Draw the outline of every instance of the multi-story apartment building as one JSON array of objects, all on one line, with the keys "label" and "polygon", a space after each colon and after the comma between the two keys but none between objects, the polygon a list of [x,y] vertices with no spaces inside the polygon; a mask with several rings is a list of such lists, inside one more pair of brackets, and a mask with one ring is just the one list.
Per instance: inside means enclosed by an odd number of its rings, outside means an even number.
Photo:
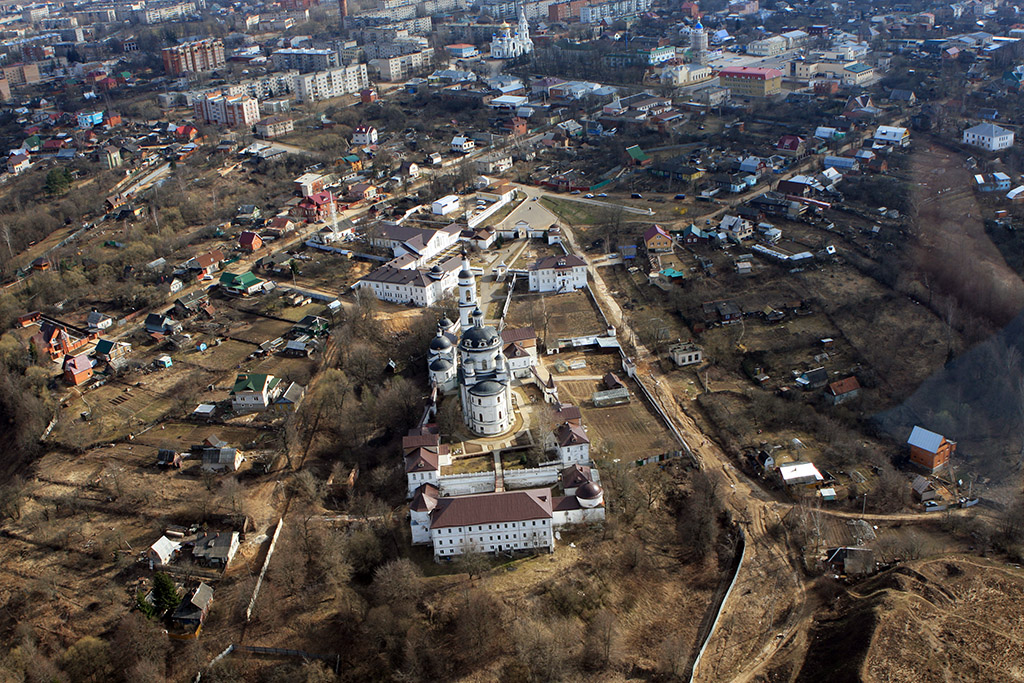
[{"label": "multi-story apartment building", "polygon": [[156,24],[165,22],[181,20],[196,13],[196,5],[192,2],[170,2],[162,3],[147,4],[143,7],[132,12],[133,16],[142,24]]},{"label": "multi-story apartment building", "polygon": [[327,49],[295,48],[285,48],[272,52],[271,57],[275,69],[296,69],[304,73],[324,70],[339,66],[339,59],[336,51]]},{"label": "multi-story apartment building", "polygon": [[208,71],[223,67],[226,63],[223,40],[213,38],[201,39],[166,48],[161,51],[165,70],[168,75],[177,75],[185,73],[196,73]]},{"label": "multi-story apartment building", "polygon": [[380,79],[386,81],[397,81],[406,79],[418,70],[427,68],[432,64],[434,52],[432,48],[413,53],[389,58],[375,59],[370,61],[370,67],[376,70]]},{"label": "multi-story apartment building", "polygon": [[651,5],[651,0],[610,0],[612,1],[588,5],[580,8],[580,22],[585,23],[598,23],[605,19],[614,19],[636,15],[648,11]]},{"label": "multi-story apartment building", "polygon": [[721,86],[729,88],[732,94],[739,97],[767,97],[781,92],[782,73],[779,69],[750,67],[731,67],[719,71],[719,78]]},{"label": "multi-story apartment building", "polygon": [[355,93],[369,86],[366,64],[354,64],[306,74],[296,75],[293,80],[293,92],[295,99],[301,102],[314,102]]},{"label": "multi-story apartment building", "polygon": [[117,11],[112,7],[102,7],[98,8],[92,8],[85,10],[78,10],[71,13],[78,21],[80,25],[90,25],[100,23],[112,23],[117,21]]},{"label": "multi-story apartment building", "polygon": [[295,81],[300,75],[299,70],[292,70],[275,72],[257,78],[244,80],[238,83],[241,89],[231,94],[247,94],[261,101],[294,93],[295,89]]},{"label": "multi-story apartment building", "polygon": [[366,44],[362,47],[368,59],[384,59],[420,51],[429,47],[429,42],[426,38],[416,36],[396,39],[392,41],[378,41]]},{"label": "multi-story apartment building", "polygon": [[29,63],[20,63],[7,66],[0,67],[0,71],[1,77],[7,81],[10,86],[14,86],[37,83],[41,80],[39,69],[37,65]]},{"label": "multi-story apartment building", "polygon": [[226,95],[220,91],[213,91],[204,94],[193,102],[195,116],[205,122],[235,128],[249,128],[256,124],[260,117],[259,103],[255,98],[245,95]]}]

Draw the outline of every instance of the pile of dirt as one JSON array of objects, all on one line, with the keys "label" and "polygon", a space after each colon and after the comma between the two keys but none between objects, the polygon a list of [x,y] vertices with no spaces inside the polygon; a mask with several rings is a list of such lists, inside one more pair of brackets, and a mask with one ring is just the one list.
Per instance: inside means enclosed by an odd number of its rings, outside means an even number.
[{"label": "pile of dirt", "polygon": [[1024,625],[1018,617],[1024,601],[1024,575],[1016,568],[976,559],[955,557],[918,561],[895,568],[852,586],[845,594],[816,613],[809,634],[809,645],[795,681],[898,681],[1005,680],[1016,679],[1024,668]]}]

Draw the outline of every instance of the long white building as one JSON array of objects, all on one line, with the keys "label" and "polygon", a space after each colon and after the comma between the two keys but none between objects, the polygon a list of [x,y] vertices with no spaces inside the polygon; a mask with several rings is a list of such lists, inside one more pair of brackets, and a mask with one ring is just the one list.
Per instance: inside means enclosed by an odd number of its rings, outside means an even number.
[{"label": "long white building", "polygon": [[367,69],[365,64],[354,64],[346,66],[341,66],[311,73],[293,75],[293,90],[294,98],[300,102],[315,102],[342,96],[348,94],[354,94],[369,86]]},{"label": "long white building", "polygon": [[[426,307],[435,304],[456,288],[458,281],[459,258],[453,257],[428,269],[416,267],[410,259],[396,259],[379,267],[358,281],[353,288],[372,291],[379,300],[394,303]],[[400,267],[406,264],[410,267]]]}]

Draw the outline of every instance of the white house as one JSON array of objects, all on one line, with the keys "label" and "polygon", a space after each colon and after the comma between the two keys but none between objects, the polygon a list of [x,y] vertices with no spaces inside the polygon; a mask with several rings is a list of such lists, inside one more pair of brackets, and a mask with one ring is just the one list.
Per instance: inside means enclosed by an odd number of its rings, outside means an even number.
[{"label": "white house", "polygon": [[901,147],[907,147],[910,143],[910,135],[907,128],[881,125],[876,130],[873,139],[876,143],[887,145],[895,145]]},{"label": "white house", "polygon": [[454,136],[451,142],[451,151],[461,153],[468,153],[475,149],[475,141],[466,136]]},{"label": "white house", "polygon": [[409,508],[410,512],[411,539],[413,544],[425,544],[431,542],[430,527],[430,515],[436,507],[440,496],[438,487],[430,483],[426,483],[419,486],[413,493]]},{"label": "white house", "polygon": [[587,269],[586,262],[581,258],[573,254],[569,254],[562,256],[551,256],[540,259],[529,266],[529,292],[561,292],[574,291],[587,286]]},{"label": "white house", "polygon": [[554,551],[553,520],[553,499],[550,489],[540,488],[440,498],[430,515],[430,538],[433,545],[435,559],[458,556],[467,552],[481,552],[485,553],[537,549]]},{"label": "white house", "polygon": [[997,151],[1011,147],[1014,142],[1014,132],[991,123],[983,123],[963,131],[962,143],[974,146],[990,151]]},{"label": "white house", "polygon": [[269,374],[249,373],[239,373],[231,393],[233,410],[237,413],[254,412],[261,412],[266,410],[280,392],[280,379]]},{"label": "white house", "polygon": [[180,550],[181,544],[177,542],[173,541],[162,535],[147,551],[147,558],[150,563],[151,570],[155,564],[168,565]]},{"label": "white house", "polygon": [[352,288],[371,290],[379,300],[422,307],[431,306],[457,287],[460,259],[454,256],[428,269],[413,267],[398,267],[406,263],[415,264],[413,256],[406,256],[397,258],[373,271],[355,283]]},{"label": "white house", "polygon": [[703,351],[699,346],[692,342],[681,342],[673,345],[669,349],[669,354],[673,361],[680,367],[697,364],[703,362]]},{"label": "white house", "polygon": [[451,457],[448,445],[436,443],[438,444],[419,446],[409,451],[405,457],[405,467],[407,478],[407,497],[412,498],[417,489],[425,484],[429,484],[435,487],[439,487],[440,467],[451,465]]},{"label": "white house", "polygon": [[360,125],[353,130],[352,144],[356,146],[365,146],[377,144],[378,138],[378,131],[374,126]]},{"label": "white house", "polygon": [[460,199],[458,195],[447,195],[433,202],[431,206],[431,212],[436,215],[446,215],[460,209]]},{"label": "white house", "polygon": [[585,463],[590,461],[589,455],[590,441],[582,426],[565,422],[554,430],[554,435],[557,453],[562,464],[567,466],[576,463]]},{"label": "white house", "polygon": [[458,241],[461,237],[462,227],[457,224],[452,224],[438,230],[405,226],[393,222],[381,221],[366,231],[365,235],[372,246],[389,249],[395,257],[411,256],[415,259],[412,263],[392,264],[398,266],[409,268],[422,265]]},{"label": "white house", "polygon": [[722,231],[726,232],[730,240],[737,243],[752,238],[754,233],[751,221],[732,215],[725,215],[721,220],[719,226]]}]

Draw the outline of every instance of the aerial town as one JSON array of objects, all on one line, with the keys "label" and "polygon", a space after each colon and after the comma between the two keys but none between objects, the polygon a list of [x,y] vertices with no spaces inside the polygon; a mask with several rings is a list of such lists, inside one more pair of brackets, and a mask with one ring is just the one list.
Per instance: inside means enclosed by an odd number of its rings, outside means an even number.
[{"label": "aerial town", "polygon": [[1024,667],[1024,184],[1024,5],[1008,0],[849,2],[759,0],[75,0],[0,4],[0,493],[0,683],[446,681],[1011,681]]}]

